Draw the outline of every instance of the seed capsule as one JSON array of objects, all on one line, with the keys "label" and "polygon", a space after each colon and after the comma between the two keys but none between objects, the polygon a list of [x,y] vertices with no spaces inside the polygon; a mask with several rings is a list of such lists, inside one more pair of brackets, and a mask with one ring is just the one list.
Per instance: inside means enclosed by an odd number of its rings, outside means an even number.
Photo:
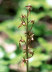
[{"label": "seed capsule", "polygon": [[19,46],[21,49],[21,43],[19,41]]}]

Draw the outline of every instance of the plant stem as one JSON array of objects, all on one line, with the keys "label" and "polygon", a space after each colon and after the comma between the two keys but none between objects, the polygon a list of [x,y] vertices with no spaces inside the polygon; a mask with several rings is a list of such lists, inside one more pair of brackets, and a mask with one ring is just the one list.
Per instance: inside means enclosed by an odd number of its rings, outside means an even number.
[{"label": "plant stem", "polygon": [[26,62],[27,72],[28,72],[28,9],[27,12],[27,21],[26,32],[27,33],[26,38],[26,52],[27,64]]}]

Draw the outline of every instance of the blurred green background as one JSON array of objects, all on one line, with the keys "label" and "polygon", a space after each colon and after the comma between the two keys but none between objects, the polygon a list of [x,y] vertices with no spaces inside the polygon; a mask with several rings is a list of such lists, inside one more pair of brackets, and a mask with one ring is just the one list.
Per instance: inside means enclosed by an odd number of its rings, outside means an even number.
[{"label": "blurred green background", "polygon": [[[24,34],[25,30],[25,27],[21,27],[19,30],[18,26],[19,26],[21,22],[21,18],[20,18],[22,14],[25,14],[26,16],[26,10],[25,6],[29,4],[33,5],[32,6],[32,10],[31,13],[29,17],[29,20],[33,19],[35,21],[35,25],[34,23],[32,31],[34,34],[34,41],[30,43],[30,45],[32,48],[33,51],[34,49],[34,54],[32,58],[29,59],[29,72],[52,72],[52,0],[0,0],[0,72],[26,72],[26,68],[25,64],[23,64],[22,60],[24,55],[23,52],[23,47],[21,50],[19,47],[19,41],[22,35],[23,39],[27,39],[26,38]],[[29,29],[31,26],[32,25],[29,25]]]}]

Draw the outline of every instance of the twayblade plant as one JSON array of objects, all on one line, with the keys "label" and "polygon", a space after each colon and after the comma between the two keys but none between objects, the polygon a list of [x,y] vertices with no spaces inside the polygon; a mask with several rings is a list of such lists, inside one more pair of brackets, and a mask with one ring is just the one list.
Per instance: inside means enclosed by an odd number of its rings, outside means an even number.
[{"label": "twayblade plant", "polygon": [[[32,40],[35,40],[33,38],[34,34],[31,32],[34,22],[34,20],[30,20],[29,22],[29,19],[28,18],[32,8],[32,6],[31,5],[25,6],[27,11],[27,15],[22,15],[21,18],[21,23],[18,28],[22,27],[23,26],[27,27],[26,28],[26,32],[25,33],[26,37],[26,41],[22,39],[22,36],[19,42],[19,47],[21,47],[21,42],[24,43],[25,43],[26,47],[27,48],[24,48],[25,57],[23,57],[23,62],[27,63],[26,64],[27,70],[27,72],[29,72],[29,60],[28,62],[29,58],[31,58],[32,57],[34,53],[31,49],[30,47],[29,49],[29,45]],[[29,27],[28,29],[29,24],[30,23],[32,24],[29,30]],[[32,56],[29,56],[30,53]],[[26,17],[26,22],[25,20]]]}]

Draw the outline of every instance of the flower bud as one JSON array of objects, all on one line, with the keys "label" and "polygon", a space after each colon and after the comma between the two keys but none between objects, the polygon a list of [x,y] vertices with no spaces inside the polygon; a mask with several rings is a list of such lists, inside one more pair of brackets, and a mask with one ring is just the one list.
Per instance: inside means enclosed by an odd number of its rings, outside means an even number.
[{"label": "flower bud", "polygon": [[30,11],[32,10],[32,6],[29,4],[29,5],[25,7]]}]

